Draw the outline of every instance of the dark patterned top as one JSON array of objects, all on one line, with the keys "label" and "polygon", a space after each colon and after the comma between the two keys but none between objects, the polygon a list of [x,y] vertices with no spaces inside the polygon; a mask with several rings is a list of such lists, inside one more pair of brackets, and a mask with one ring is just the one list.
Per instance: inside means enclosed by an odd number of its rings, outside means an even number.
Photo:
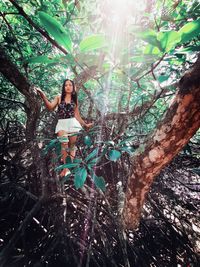
[{"label": "dark patterned top", "polygon": [[65,103],[67,102],[63,101],[58,105],[57,113],[58,119],[64,119],[71,118],[75,117],[75,109],[76,105],[74,101],[72,99],[70,103]]}]

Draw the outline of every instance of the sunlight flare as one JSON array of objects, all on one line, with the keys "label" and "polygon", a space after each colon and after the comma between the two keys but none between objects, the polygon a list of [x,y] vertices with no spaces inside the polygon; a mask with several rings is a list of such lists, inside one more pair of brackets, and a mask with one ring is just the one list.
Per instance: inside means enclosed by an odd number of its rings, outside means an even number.
[{"label": "sunlight flare", "polygon": [[103,11],[113,23],[119,23],[123,22],[123,21],[134,17],[137,16],[138,13],[143,12],[144,12],[147,5],[147,0],[138,1],[124,0],[105,0],[104,2],[103,0],[102,7]]}]

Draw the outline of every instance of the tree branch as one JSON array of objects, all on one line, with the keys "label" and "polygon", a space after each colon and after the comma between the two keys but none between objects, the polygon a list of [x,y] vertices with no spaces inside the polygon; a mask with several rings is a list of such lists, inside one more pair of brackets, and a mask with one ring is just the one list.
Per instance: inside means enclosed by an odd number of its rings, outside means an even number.
[{"label": "tree branch", "polygon": [[0,49],[0,63],[1,61],[0,67],[0,71],[16,88],[25,96],[29,98],[31,96],[29,91],[30,87],[30,83],[28,81],[18,69],[17,66],[14,65],[7,56],[3,48],[1,46]]},{"label": "tree branch", "polygon": [[18,5],[15,0],[9,0],[16,8],[19,12],[29,23],[29,24],[39,32],[48,40],[56,47],[66,55],[69,53],[53,39],[49,36],[49,34],[36,25],[24,11],[23,8]]},{"label": "tree branch", "polygon": [[1,251],[0,258],[0,262],[2,265],[0,266],[4,266],[10,253],[19,239],[22,231],[25,230],[28,224],[32,219],[35,214],[40,210],[43,200],[43,198],[40,199],[40,200],[36,202],[36,203],[23,221],[23,222],[18,228],[3,250]]},{"label": "tree branch", "polygon": [[[104,120],[115,120],[118,118],[122,119],[126,119],[127,117],[131,119],[132,118],[138,116],[141,112],[142,114],[142,116],[153,106],[158,99],[165,96],[165,94],[169,92],[169,87],[163,87],[165,88],[161,88],[161,90],[157,92],[153,95],[151,99],[145,102],[144,102],[142,106],[140,105],[135,106],[132,110],[128,112],[114,113],[107,114],[104,118]],[[177,87],[177,83],[173,84],[174,87]],[[131,125],[133,122],[132,120]]]},{"label": "tree branch", "polygon": [[180,81],[180,88],[173,100],[162,121],[158,124],[157,128],[147,140],[145,147],[139,147],[138,152],[132,159],[132,163],[133,165],[129,179],[128,178],[127,188],[123,213],[123,219],[125,227],[131,229],[137,228],[141,214],[142,208],[147,194],[154,179],[160,172],[179,152],[188,142],[200,127],[200,106],[199,102],[200,96],[200,55],[192,70],[184,75]]},{"label": "tree branch", "polygon": [[[43,30],[33,22],[31,18],[24,12],[23,8],[18,5],[15,0],[9,0],[17,9],[22,16],[29,22],[29,24],[39,32],[50,42],[67,56],[68,52],[53,39],[51,38],[47,32]],[[93,78],[96,72],[96,67],[94,66],[91,67],[86,70],[80,66],[78,62],[77,63],[83,70],[83,72],[76,77],[75,81],[77,86],[77,90],[79,90],[83,83],[84,84],[89,78]],[[75,71],[74,67],[73,70],[74,71]]]},{"label": "tree branch", "polygon": [[38,100],[38,98],[34,90],[33,86],[31,86],[29,82],[23,74],[19,71],[17,66],[11,62],[11,61],[6,54],[2,47],[0,47],[0,71],[19,91],[21,93],[25,96],[25,103],[27,116],[26,129],[26,136],[27,140],[31,140],[34,138],[36,127],[37,120],[39,116],[40,104]]}]

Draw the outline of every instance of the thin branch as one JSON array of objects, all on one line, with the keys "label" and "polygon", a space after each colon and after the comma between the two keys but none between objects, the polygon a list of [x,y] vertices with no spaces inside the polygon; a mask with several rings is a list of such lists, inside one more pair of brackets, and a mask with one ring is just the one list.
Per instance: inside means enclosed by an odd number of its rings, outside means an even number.
[{"label": "thin branch", "polygon": [[[18,10],[21,15],[29,22],[29,24],[39,32],[49,41],[56,47],[66,55],[68,55],[68,52],[53,39],[51,38],[47,32],[43,30],[35,24],[29,16],[24,12],[23,8],[20,7],[15,1],[16,0],[9,0]],[[74,60],[80,68],[84,70],[85,74],[87,74],[87,80],[89,76],[90,77],[93,78],[94,74],[96,71],[96,67],[93,66],[87,69],[86,71],[74,57]],[[93,70],[95,67],[95,72],[93,72]],[[77,78],[78,81],[81,79]],[[74,68],[71,69],[74,71]]]},{"label": "thin branch", "polygon": [[177,83],[175,83],[171,85],[166,87],[161,88],[161,91],[158,92],[154,95],[153,95],[152,99],[148,100],[149,101],[144,102],[142,106],[140,105],[136,106],[132,109],[133,110],[129,112],[113,113],[107,114],[104,118],[104,120],[116,120],[116,119],[118,116],[122,118],[131,117],[137,116],[142,110],[144,115],[145,113],[146,115],[147,109],[150,109],[160,97],[162,97],[167,93],[169,92],[169,88],[172,86],[177,87]]},{"label": "thin branch", "polygon": [[32,26],[39,32],[48,40],[56,47],[60,50],[66,55],[68,54],[68,52],[54,40],[51,38],[47,32],[43,30],[34,23],[30,18],[24,11],[23,8],[22,8],[17,4],[15,0],[9,0],[17,9],[22,16],[28,21],[31,26]]},{"label": "thin branch", "polygon": [[8,243],[1,252],[0,255],[0,263],[1,263],[3,267],[7,260],[7,258],[10,253],[14,248],[15,245],[19,239],[21,235],[21,232],[26,229],[26,228],[28,224],[32,219],[35,214],[40,210],[43,200],[43,198],[41,198],[33,207],[29,213],[28,213],[26,217],[23,221],[22,223],[18,228],[14,234],[10,239]]},{"label": "thin branch", "polygon": [[13,34],[13,30],[11,26],[5,17],[5,16],[1,11],[0,14],[3,18],[3,19],[8,27],[12,35],[16,41],[16,42],[18,49],[19,52],[22,58],[23,58],[23,56],[22,52],[20,48],[20,46],[14,33]]},{"label": "thin branch", "polygon": [[138,82],[140,80],[145,76],[153,72],[153,70],[155,70],[160,63],[161,63],[164,58],[166,54],[167,53],[163,54],[163,56],[159,59],[157,63],[153,64],[152,65],[151,69],[149,70],[138,78],[134,79],[131,78],[131,80]]},{"label": "thin branch", "polygon": [[0,100],[3,101],[7,101],[17,105],[19,105],[23,107],[25,110],[27,108],[25,104],[19,101],[13,99],[5,98],[0,97]]}]

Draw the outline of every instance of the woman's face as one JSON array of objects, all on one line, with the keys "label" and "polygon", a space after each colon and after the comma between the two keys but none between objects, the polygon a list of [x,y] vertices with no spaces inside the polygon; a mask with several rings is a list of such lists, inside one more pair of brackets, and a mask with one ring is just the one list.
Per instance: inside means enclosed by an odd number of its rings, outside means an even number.
[{"label": "woman's face", "polygon": [[72,82],[68,80],[68,81],[65,82],[65,92],[68,93],[72,93],[73,91],[73,86]]}]

